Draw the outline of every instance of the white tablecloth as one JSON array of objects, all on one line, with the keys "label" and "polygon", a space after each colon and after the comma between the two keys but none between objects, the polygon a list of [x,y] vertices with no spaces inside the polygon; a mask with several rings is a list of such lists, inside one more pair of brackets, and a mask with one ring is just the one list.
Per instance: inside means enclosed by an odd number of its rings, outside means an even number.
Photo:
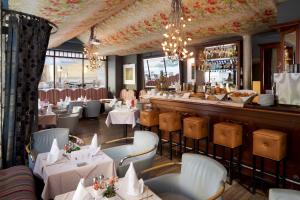
[{"label": "white tablecloth", "polygon": [[[116,191],[117,195],[113,198],[110,198],[110,200],[141,200],[139,199],[148,200],[160,200],[162,199],[155,194],[146,186],[145,185],[144,192],[144,193],[137,196],[131,196],[127,195],[126,190],[126,184],[122,183],[125,180],[123,179],[119,179],[119,181],[115,184],[117,190]],[[60,195],[56,196],[54,200],[72,200],[75,191],[73,191]],[[98,193],[97,195],[96,191],[91,187],[88,187],[87,189],[91,195],[96,199],[94,200],[103,200],[106,198],[103,198],[101,194]]]},{"label": "white tablecloth", "polygon": [[119,109],[115,109],[109,112],[105,123],[106,123],[107,126],[110,126],[110,124],[131,124],[133,129],[135,127],[137,118],[139,117],[139,110],[137,109],[130,109],[123,108]]},{"label": "white tablecloth", "polygon": [[[43,179],[45,184],[42,196],[43,199],[52,199],[57,195],[72,191],[76,189],[78,183],[81,178],[85,178],[86,182],[86,185],[92,185],[92,180],[93,178],[102,174],[106,177],[116,176],[116,172],[114,162],[112,159],[102,152],[98,152],[98,154],[92,158],[78,161],[73,160],[69,160],[65,157],[55,163],[51,165],[47,165],[47,153],[38,154],[33,173]],[[79,167],[77,165],[78,162],[86,162],[86,165]]]}]

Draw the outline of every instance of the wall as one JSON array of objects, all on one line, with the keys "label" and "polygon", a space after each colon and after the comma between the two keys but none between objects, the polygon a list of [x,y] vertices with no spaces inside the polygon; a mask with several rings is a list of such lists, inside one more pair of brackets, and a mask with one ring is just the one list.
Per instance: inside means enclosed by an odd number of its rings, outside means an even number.
[{"label": "wall", "polygon": [[108,56],[107,59],[108,59],[107,64],[107,83],[109,94],[110,92],[109,97],[113,97],[111,96],[114,95],[118,97],[122,88],[123,88],[123,80],[122,57],[118,56]]}]

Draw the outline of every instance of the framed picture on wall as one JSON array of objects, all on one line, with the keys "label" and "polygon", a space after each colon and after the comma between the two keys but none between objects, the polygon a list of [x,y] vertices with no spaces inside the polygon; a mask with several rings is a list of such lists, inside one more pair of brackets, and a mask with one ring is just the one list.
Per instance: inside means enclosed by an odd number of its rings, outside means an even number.
[{"label": "framed picture on wall", "polygon": [[126,64],[124,65],[123,66],[123,76],[124,84],[129,85],[134,85],[136,84],[135,75],[135,64]]}]

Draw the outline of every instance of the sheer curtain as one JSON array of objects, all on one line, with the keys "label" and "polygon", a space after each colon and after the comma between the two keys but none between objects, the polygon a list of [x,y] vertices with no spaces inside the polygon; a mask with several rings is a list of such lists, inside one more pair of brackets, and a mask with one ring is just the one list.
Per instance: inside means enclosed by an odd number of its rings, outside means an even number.
[{"label": "sheer curtain", "polygon": [[37,106],[38,92],[38,84],[40,80],[44,65],[45,57],[51,31],[52,28],[46,20],[40,18],[18,14],[13,12],[8,14],[8,31],[6,47],[5,78],[5,86],[4,113],[2,141],[2,147],[3,167],[7,167],[20,164],[24,164],[25,158],[25,146],[30,140],[31,133],[37,130],[37,124],[38,110]]}]

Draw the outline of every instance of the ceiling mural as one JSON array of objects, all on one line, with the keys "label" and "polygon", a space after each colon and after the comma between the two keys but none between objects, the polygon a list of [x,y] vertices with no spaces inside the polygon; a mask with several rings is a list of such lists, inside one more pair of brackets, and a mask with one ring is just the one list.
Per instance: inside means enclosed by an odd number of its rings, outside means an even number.
[{"label": "ceiling mural", "polygon": [[[51,36],[50,43],[50,47],[54,47],[76,36],[85,43],[89,40],[90,27],[96,24],[96,35],[102,42],[99,50],[101,55],[123,55],[151,51],[161,49],[160,44],[163,38],[164,28],[168,21],[168,15],[170,11],[170,0],[36,0],[33,5],[31,0],[10,0],[10,8],[44,17],[57,24],[60,30]],[[255,33],[269,29],[270,26],[276,22],[277,9],[275,0],[183,0],[183,10],[186,16],[190,17],[192,20],[187,26],[188,34],[193,38],[193,42],[205,41],[210,38],[219,37],[226,35],[241,35],[247,33]]]},{"label": "ceiling mural", "polygon": [[134,2],[136,0],[9,0],[9,9],[16,10],[23,12],[28,13],[45,18],[54,23],[58,26],[58,31],[50,37],[49,48],[57,46],[73,38],[90,29],[94,25],[104,20],[109,16],[111,16]]}]

